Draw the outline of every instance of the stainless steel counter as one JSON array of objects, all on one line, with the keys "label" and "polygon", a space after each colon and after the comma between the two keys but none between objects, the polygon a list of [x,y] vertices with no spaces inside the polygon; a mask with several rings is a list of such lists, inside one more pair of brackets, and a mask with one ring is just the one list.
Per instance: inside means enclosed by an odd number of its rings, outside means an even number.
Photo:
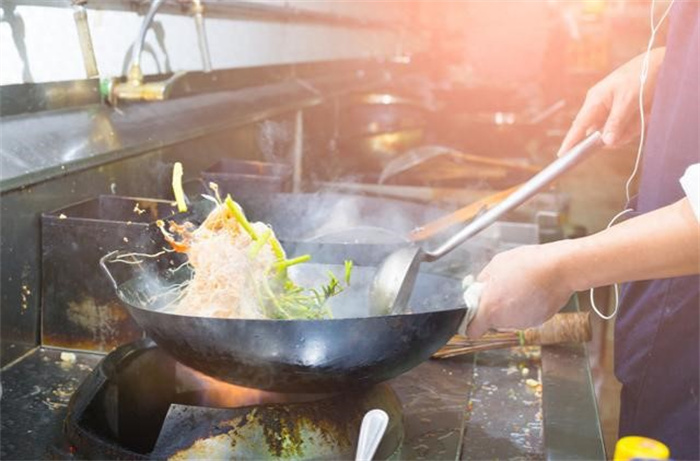
[{"label": "stainless steel counter", "polygon": [[[0,150],[0,193],[70,173],[179,143],[209,134],[249,124],[317,105],[329,98],[377,84],[380,80],[376,71],[373,75],[355,70],[341,75],[296,78],[249,88],[196,94],[171,100],[142,104],[131,104],[116,108],[100,105],[3,117],[2,122],[3,141]],[[186,83],[181,91],[188,95]]]}]

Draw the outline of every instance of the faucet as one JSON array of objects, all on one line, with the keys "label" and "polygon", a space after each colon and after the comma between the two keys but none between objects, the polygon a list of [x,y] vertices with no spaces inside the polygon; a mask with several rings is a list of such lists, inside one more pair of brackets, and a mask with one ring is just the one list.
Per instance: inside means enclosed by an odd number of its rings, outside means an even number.
[{"label": "faucet", "polygon": [[88,78],[94,78],[99,76],[97,64],[87,17],[87,11],[85,6],[88,0],[72,0],[75,22],[84,63],[86,74]]},{"label": "faucet", "polygon": [[192,0],[191,12],[194,18],[198,39],[203,68],[205,72],[210,72],[212,69],[211,61],[204,20],[204,8],[201,0]]},{"label": "faucet", "polygon": [[[132,55],[131,62],[125,82],[118,82],[116,78],[102,80],[101,92],[110,104],[115,105],[119,100],[144,101],[153,101],[168,99],[176,81],[183,77],[187,73],[183,71],[177,72],[167,79],[163,81],[144,83],[144,78],[141,66],[141,56],[147,32],[159,7],[163,4],[165,0],[152,0],[141,26],[138,36],[132,48]],[[211,64],[204,26],[203,12],[204,10],[200,0],[191,0],[192,6],[191,11],[195,19],[200,49],[202,55],[204,70],[208,73],[211,69]]]}]

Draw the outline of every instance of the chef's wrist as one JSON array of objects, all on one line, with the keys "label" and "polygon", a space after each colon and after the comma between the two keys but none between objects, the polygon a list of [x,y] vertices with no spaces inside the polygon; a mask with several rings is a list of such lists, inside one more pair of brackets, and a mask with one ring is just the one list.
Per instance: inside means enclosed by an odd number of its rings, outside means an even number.
[{"label": "chef's wrist", "polygon": [[550,248],[550,256],[552,263],[552,270],[554,270],[559,284],[563,288],[573,294],[574,292],[585,290],[587,282],[585,276],[585,272],[581,270],[580,264],[576,262],[578,260],[577,253],[582,250],[579,239],[569,239],[557,241],[549,244]]}]

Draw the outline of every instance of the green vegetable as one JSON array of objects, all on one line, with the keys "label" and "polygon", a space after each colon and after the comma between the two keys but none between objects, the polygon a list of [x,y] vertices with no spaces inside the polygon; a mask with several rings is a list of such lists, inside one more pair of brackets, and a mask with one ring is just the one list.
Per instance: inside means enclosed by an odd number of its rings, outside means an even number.
[{"label": "green vegetable", "polygon": [[[352,269],[352,264],[349,260],[345,262],[345,282],[344,286],[332,272],[328,272],[329,282],[318,288],[305,289],[297,285],[287,277],[286,273],[265,279],[261,282],[262,288],[259,292],[259,300],[267,317],[274,319],[318,319],[331,318],[332,314],[327,305],[328,299],[341,293],[349,284],[350,273]],[[303,263],[311,258],[307,255],[286,261],[287,267],[293,263]]]},{"label": "green vegetable", "polygon": [[263,233],[257,241],[253,244],[249,250],[248,254],[251,259],[254,259],[259,253],[265,245],[270,239],[272,235],[272,229],[269,229]]},{"label": "green vegetable", "polygon": [[267,317],[273,319],[321,319],[333,317],[327,305],[328,299],[341,293],[350,283],[351,274],[353,267],[352,261],[345,261],[344,268],[344,284],[329,270],[328,275],[329,279],[326,284],[318,288],[306,289],[295,284],[288,276],[287,271],[289,267],[309,261],[312,256],[304,255],[290,259],[286,259],[284,251],[280,243],[274,235],[271,229],[266,230],[262,235],[258,235],[238,204],[235,203],[229,194],[223,202],[234,218],[238,222],[254,241],[248,252],[248,257],[255,260],[263,248],[268,244],[277,260],[268,267],[268,276],[256,281],[255,286],[257,299]]},{"label": "green vegetable", "polygon": [[344,286],[332,272],[328,272],[329,279],[327,283],[318,288],[306,289],[295,284],[288,276],[286,270],[290,266],[303,263],[312,259],[308,254],[299,257],[275,263],[271,268],[275,275],[263,279],[259,297],[259,301],[267,317],[274,319],[318,319],[331,318],[332,314],[327,305],[328,299],[341,293],[349,284],[352,262],[346,261],[345,265],[345,282]]},{"label": "green vegetable", "polygon": [[227,196],[224,202],[227,207],[232,214],[235,220],[240,224],[253,240],[258,240],[257,234],[241,209],[238,204],[233,201],[230,195]]},{"label": "green vegetable", "polygon": [[344,264],[345,268],[345,273],[344,277],[346,285],[350,285],[351,274],[353,267],[353,261],[349,260],[345,260]]},{"label": "green vegetable", "polygon": [[270,239],[270,242],[272,251],[275,256],[278,260],[279,261],[281,261],[285,259],[285,254],[283,249],[279,241],[274,237]]},{"label": "green vegetable", "polygon": [[311,256],[307,254],[308,255],[303,255],[296,258],[286,260],[278,261],[273,265],[276,270],[280,273],[284,271],[289,267],[298,264],[309,261],[311,258]]}]

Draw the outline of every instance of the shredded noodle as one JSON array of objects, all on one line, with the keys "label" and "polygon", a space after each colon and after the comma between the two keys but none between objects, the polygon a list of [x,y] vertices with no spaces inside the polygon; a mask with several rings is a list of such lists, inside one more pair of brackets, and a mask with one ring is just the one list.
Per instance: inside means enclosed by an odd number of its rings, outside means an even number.
[{"label": "shredded noodle", "polygon": [[[223,202],[217,196],[217,205],[202,224],[197,228],[189,222],[181,224],[169,221],[167,231],[163,222],[158,223],[163,236],[175,251],[185,253],[194,276],[182,286],[181,295],[165,311],[183,315],[223,318],[256,319],[327,318],[331,313],[325,306],[325,301],[344,289],[333,274],[329,274],[330,283],[319,290],[306,290],[295,285],[287,276],[287,267],[309,260],[308,255],[288,260],[272,229],[264,223],[248,221],[239,205],[228,197]],[[347,261],[345,282],[349,284],[349,277],[352,264]]]}]

